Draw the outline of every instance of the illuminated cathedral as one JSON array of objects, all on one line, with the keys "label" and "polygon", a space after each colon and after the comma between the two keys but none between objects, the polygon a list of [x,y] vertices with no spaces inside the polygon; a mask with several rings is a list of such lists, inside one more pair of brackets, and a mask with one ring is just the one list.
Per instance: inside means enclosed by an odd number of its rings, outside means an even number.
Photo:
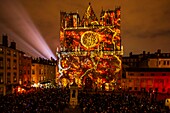
[{"label": "illuminated cathedral", "polygon": [[106,88],[108,87],[113,88],[118,85],[121,78],[122,70],[122,63],[123,47],[121,44],[121,34],[120,30],[121,18],[120,20],[121,12],[120,7],[118,7],[113,10],[102,10],[100,15],[100,19],[97,18],[92,7],[90,3],[81,19],[80,16],[77,12],[74,13],[60,12],[60,48],[57,48],[56,54],[58,59],[58,70],[57,79],[61,81],[62,85],[65,86],[72,83],[74,79],[76,83],[79,87],[85,86],[88,87],[96,87],[101,88],[104,84]]}]

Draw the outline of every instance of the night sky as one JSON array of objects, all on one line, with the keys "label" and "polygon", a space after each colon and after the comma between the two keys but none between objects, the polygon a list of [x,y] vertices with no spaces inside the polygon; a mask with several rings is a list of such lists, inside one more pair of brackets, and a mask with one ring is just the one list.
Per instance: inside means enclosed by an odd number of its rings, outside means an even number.
[{"label": "night sky", "polygon": [[[22,50],[26,52],[26,53],[30,53],[31,48],[32,47],[39,52],[46,56],[43,52],[44,50],[41,46],[42,46],[41,42],[37,43],[35,39],[36,35],[29,35],[36,30],[30,30],[31,27],[25,27],[28,26],[34,26],[40,34],[44,39],[53,53],[55,54],[56,49],[59,44],[59,29],[60,11],[73,12],[79,12],[81,19],[90,1],[94,11],[98,17],[98,20],[102,8],[105,10],[111,9],[115,9],[116,6],[121,6],[121,30],[122,44],[124,47],[124,55],[128,55],[129,52],[138,53],[142,53],[142,51],[150,52],[154,52],[160,49],[164,52],[170,52],[170,9],[169,4],[170,6],[170,0],[0,0],[0,34],[6,33],[9,37],[9,41],[15,41],[17,44],[17,48]],[[25,40],[31,47],[25,47],[27,46],[24,42],[23,44],[21,40]],[[33,50],[31,52],[37,54]],[[28,41],[31,39],[33,41]],[[39,46],[34,46],[38,44]]]}]

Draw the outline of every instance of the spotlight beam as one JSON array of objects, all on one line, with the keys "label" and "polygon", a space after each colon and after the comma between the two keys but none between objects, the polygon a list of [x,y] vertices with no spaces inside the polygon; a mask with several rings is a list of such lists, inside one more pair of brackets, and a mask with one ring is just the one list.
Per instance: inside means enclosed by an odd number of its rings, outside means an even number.
[{"label": "spotlight beam", "polygon": [[[18,35],[9,28],[8,28],[4,25],[0,23],[0,27],[1,25],[5,31],[10,33],[12,37],[14,37],[17,42],[18,42],[17,45],[21,47],[24,45],[24,48],[21,48],[22,51],[25,52],[24,50],[31,51],[29,54],[33,57],[39,57],[46,58],[46,57],[34,48],[31,46],[33,45],[31,45],[24,40]],[[12,40],[10,37],[9,38]]]},{"label": "spotlight beam", "polygon": [[[16,20],[7,22],[12,26],[14,30],[13,31],[20,36],[15,38],[21,38],[30,45],[31,45],[44,56],[48,59],[51,59],[51,57],[55,59],[56,59],[55,55],[53,53],[46,42],[45,41],[43,37],[38,30],[28,15],[25,10],[22,6],[21,4],[20,4],[16,1],[12,1],[12,2],[7,0],[6,2],[5,0],[5,5],[3,5],[4,11],[5,9],[5,14],[7,14],[11,20]],[[7,6],[9,7],[6,7]]]}]

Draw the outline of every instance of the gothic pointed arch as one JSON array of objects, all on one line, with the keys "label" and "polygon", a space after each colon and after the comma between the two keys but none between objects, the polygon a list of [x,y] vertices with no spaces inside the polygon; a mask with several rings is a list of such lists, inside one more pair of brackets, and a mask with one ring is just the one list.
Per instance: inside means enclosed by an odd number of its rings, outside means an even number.
[{"label": "gothic pointed arch", "polygon": [[98,25],[98,21],[97,17],[94,12],[93,8],[92,7],[90,2],[89,5],[86,10],[83,16],[81,23],[82,26],[89,26],[94,25]]}]

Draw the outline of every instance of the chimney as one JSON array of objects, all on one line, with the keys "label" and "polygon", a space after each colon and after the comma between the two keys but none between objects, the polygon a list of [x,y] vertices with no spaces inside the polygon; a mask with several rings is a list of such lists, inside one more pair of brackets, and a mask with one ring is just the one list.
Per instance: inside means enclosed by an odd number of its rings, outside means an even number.
[{"label": "chimney", "polygon": [[161,53],[161,49],[158,49],[157,52],[159,55]]},{"label": "chimney", "polygon": [[145,56],[146,52],[144,50],[143,52],[143,56]]},{"label": "chimney", "polygon": [[148,55],[150,55],[150,52],[148,52]]},{"label": "chimney", "polygon": [[8,47],[8,36],[6,35],[2,35],[2,45],[6,47]]},{"label": "chimney", "polygon": [[131,53],[130,51],[129,56],[132,56],[132,52]]},{"label": "chimney", "polygon": [[15,49],[16,49],[16,43],[15,42],[11,42],[10,48]]}]

